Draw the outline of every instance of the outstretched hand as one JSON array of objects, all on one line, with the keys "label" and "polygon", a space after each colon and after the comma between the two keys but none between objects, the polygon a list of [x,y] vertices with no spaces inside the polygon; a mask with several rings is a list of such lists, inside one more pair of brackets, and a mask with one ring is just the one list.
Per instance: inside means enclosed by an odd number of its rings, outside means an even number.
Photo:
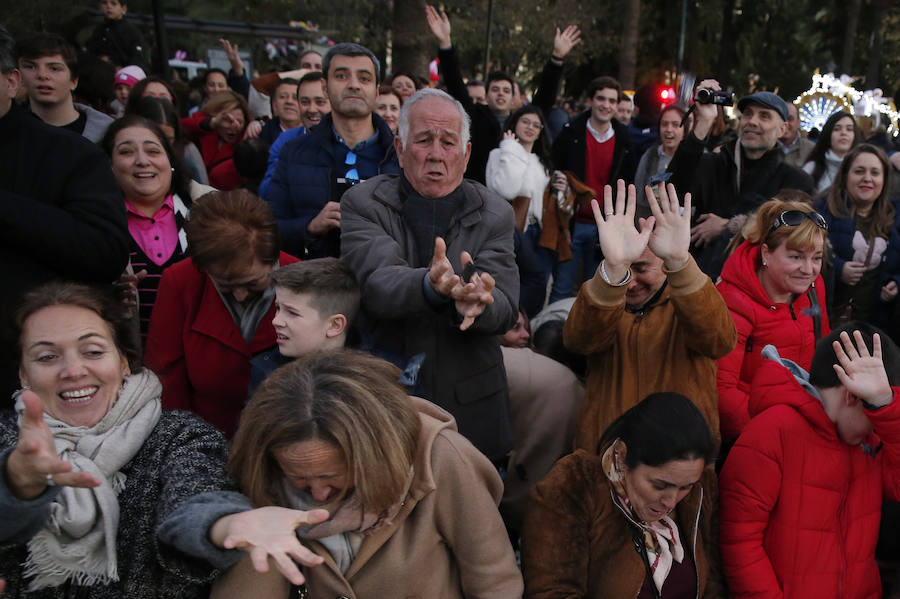
[{"label": "outstretched hand", "polygon": [[[464,318],[459,328],[464,331],[472,325],[475,319],[482,314],[485,308],[493,303],[494,299],[491,292],[495,285],[495,281],[489,273],[483,272],[475,272],[467,283],[457,276],[458,281],[451,292],[457,312]],[[461,255],[461,263],[464,268],[473,261],[471,255],[464,251]]]},{"label": "outstretched hand", "polygon": [[32,499],[43,493],[48,487],[48,474],[56,486],[89,487],[99,486],[100,482],[87,472],[71,472],[71,464],[58,457],[52,435],[43,417],[43,407],[40,399],[33,391],[25,390],[22,397],[25,409],[19,431],[18,443],[9,456],[6,467],[6,478],[11,492],[20,499]]},{"label": "outstretched hand", "polygon": [[628,268],[642,254],[648,243],[655,221],[653,216],[641,222],[641,231],[637,230],[634,225],[636,194],[634,185],[625,186],[624,180],[618,179],[617,184],[616,198],[613,204],[612,187],[608,185],[604,186],[602,210],[596,199],[592,200],[591,204],[597,226],[600,243],[604,258],[606,271],[611,280],[624,278]]},{"label": "outstretched hand", "polygon": [[833,341],[833,347],[839,364],[832,365],[839,379],[849,392],[858,398],[875,407],[889,405],[893,399],[893,393],[888,380],[882,357],[881,339],[878,334],[873,334],[873,349],[871,355],[861,334],[858,330],[853,332],[853,339],[845,332],[840,333],[840,341]]},{"label": "outstretched hand", "polygon": [[686,194],[684,200],[684,209],[680,206],[674,185],[659,183],[656,194],[650,185],[645,188],[646,195],[655,223],[648,245],[653,253],[664,261],[667,270],[676,270],[685,264],[689,256],[690,236],[691,194]]},{"label": "outstretched hand", "polygon": [[451,24],[445,12],[439,12],[431,5],[426,5],[426,19],[430,29],[439,42],[440,48],[445,49],[450,48],[452,44],[451,37]]},{"label": "outstretched hand", "polygon": [[216,521],[210,531],[210,537],[214,544],[227,549],[241,549],[249,553],[254,569],[260,573],[268,573],[268,559],[271,557],[279,571],[294,585],[302,585],[305,580],[295,562],[308,566],[316,566],[322,563],[323,559],[301,544],[298,539],[295,531],[299,526],[319,523],[328,519],[330,513],[320,508],[308,512],[274,506],[270,506],[224,516]]},{"label": "outstretched hand", "polygon": [[563,59],[572,49],[576,45],[581,41],[580,37],[581,33],[580,29],[575,25],[570,25],[561,32],[557,27],[555,33],[552,56],[559,59]]}]

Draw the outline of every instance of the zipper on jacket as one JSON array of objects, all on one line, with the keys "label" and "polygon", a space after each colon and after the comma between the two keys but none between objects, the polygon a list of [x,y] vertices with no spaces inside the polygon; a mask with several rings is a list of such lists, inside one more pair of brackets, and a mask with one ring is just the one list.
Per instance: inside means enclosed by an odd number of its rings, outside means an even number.
[{"label": "zipper on jacket", "polygon": [[695,517],[692,546],[692,553],[691,558],[694,563],[696,582],[696,599],[700,599],[699,570],[698,561],[696,557],[696,542],[699,529],[699,524],[702,508],[702,504],[704,497],[704,491],[703,487],[700,487],[700,500],[698,506],[697,513]]}]

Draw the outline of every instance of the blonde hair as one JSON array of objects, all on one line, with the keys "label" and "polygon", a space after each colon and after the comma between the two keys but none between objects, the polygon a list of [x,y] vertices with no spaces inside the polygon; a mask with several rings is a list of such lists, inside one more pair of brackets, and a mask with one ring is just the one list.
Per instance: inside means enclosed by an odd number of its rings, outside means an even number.
[{"label": "blonde hair", "polygon": [[229,459],[229,470],[256,507],[279,504],[281,482],[283,475],[272,452],[306,440],[320,440],[334,445],[340,449],[349,476],[366,512],[379,513],[399,501],[408,481],[416,450],[420,425],[417,412],[398,379],[400,372],[396,367],[369,354],[351,350],[316,354],[294,361],[269,376],[244,409]]},{"label": "blonde hair", "polygon": [[795,226],[781,226],[772,231],[773,224],[783,212],[794,210],[804,212],[812,211],[810,204],[804,201],[772,199],[762,204],[755,215],[750,218],[743,231],[745,239],[751,243],[756,244],[765,243],[772,251],[785,243],[789,249],[803,251],[815,249],[817,240],[824,242],[827,232],[808,218],[804,218],[803,222]]}]

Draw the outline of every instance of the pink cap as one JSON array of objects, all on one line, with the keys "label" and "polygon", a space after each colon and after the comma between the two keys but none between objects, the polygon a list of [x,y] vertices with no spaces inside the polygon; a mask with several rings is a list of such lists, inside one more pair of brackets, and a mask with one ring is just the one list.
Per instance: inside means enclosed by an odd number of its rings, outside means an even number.
[{"label": "pink cap", "polygon": [[129,65],[116,72],[114,84],[116,85],[123,84],[133,87],[138,82],[146,78],[146,74],[139,66],[133,65]]}]

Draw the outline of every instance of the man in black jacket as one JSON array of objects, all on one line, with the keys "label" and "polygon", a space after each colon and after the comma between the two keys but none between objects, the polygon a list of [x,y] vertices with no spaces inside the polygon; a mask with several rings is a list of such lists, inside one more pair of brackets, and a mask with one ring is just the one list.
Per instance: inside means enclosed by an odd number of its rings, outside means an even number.
[{"label": "man in black jacket", "polygon": [[19,356],[15,354],[16,341],[10,325],[14,311],[25,291],[55,278],[86,283],[109,284],[123,272],[128,258],[128,235],[124,204],[107,159],[99,148],[75,133],[47,125],[15,104],[14,100],[20,81],[12,39],[0,26],[0,241],[0,279],[5,287],[0,299],[0,394],[7,399],[17,386],[16,366]]},{"label": "man in black jacket", "polygon": [[103,22],[96,27],[86,44],[89,51],[100,58],[109,62],[118,68],[130,65],[135,65],[143,67],[149,66],[146,57],[146,44],[139,30],[133,25],[124,20],[124,16],[127,11],[127,0],[100,0],[99,8],[104,14],[105,18]]},{"label": "man in black jacket", "polygon": [[[465,177],[484,184],[486,167],[490,151],[497,147],[501,139],[503,124],[510,113],[515,83],[510,76],[494,72],[487,77],[487,105],[474,103],[462,78],[458,56],[451,40],[451,25],[446,14],[429,5],[426,9],[426,17],[432,32],[439,41],[438,55],[441,71],[448,93],[463,105],[472,120],[472,150]],[[574,26],[569,26],[562,32],[557,28],[552,54],[543,70],[540,84],[532,100],[532,104],[540,108],[546,116],[553,106],[562,76],[564,58],[580,40],[580,30]]]},{"label": "man in black jacket", "polygon": [[[595,192],[597,198],[601,200],[604,185],[614,185],[619,178],[631,184],[639,156],[633,151],[627,126],[614,119],[622,87],[614,78],[604,76],[596,78],[589,83],[586,93],[590,108],[565,125],[553,143],[552,156],[554,168],[565,171]],[[553,272],[553,283],[549,299],[550,303],[572,296],[581,283],[593,277],[599,264],[597,231],[590,203],[584,202],[575,207],[570,229],[572,253],[572,259],[555,264]]]},{"label": "man in black jacket", "polygon": [[[785,162],[783,153],[776,143],[784,133],[789,115],[786,103],[774,93],[763,91],[746,96],[739,101],[738,108],[741,112],[738,141],[725,145],[717,152],[705,152],[705,141],[717,116],[717,107],[713,104],[696,104],[694,130],[683,139],[668,168],[673,174],[670,181],[680,193],[691,192],[697,215],[692,230],[692,250],[701,268],[714,280],[718,277],[725,259],[725,249],[732,236],[741,228],[748,215],[782,189],[796,189],[812,194],[813,185],[809,175]],[[702,80],[698,88],[716,90],[722,89],[715,79]]]}]

